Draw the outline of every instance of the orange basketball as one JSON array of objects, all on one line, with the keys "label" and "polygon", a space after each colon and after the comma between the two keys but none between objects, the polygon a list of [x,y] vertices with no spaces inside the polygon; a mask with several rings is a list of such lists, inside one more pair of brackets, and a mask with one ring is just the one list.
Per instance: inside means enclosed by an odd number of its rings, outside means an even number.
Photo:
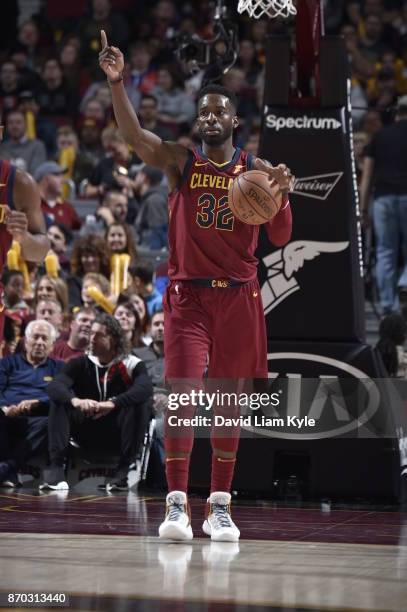
[{"label": "orange basketball", "polygon": [[269,176],[266,172],[257,170],[251,170],[239,175],[233,182],[229,188],[229,206],[235,216],[240,220],[245,223],[253,225],[259,225],[271,220],[278,212],[282,203],[282,195],[279,187],[277,183],[270,184],[270,180]]}]

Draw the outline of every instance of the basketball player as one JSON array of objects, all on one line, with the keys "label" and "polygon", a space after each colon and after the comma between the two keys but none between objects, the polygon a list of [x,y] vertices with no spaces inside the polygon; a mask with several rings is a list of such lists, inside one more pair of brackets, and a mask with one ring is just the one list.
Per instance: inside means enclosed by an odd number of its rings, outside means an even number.
[{"label": "basketball player", "polygon": [[[20,243],[22,257],[26,260],[34,262],[42,262],[50,247],[50,242],[46,235],[46,229],[40,203],[40,196],[36,182],[28,173],[21,171],[5,160],[0,160],[0,276],[7,259],[7,254],[13,240]],[[4,316],[4,306],[2,302],[3,288],[0,284],[0,347],[3,340]],[[3,126],[0,126],[0,141],[3,136]]]},{"label": "basketball player", "polygon": [[[267,378],[267,351],[265,321],[257,275],[257,260],[254,256],[259,231],[258,226],[247,225],[237,220],[228,207],[228,185],[239,173],[254,168],[268,172],[271,181],[277,181],[284,195],[293,187],[293,176],[283,163],[275,168],[265,161],[253,158],[245,152],[233,146],[233,132],[238,124],[235,95],[219,85],[207,86],[199,95],[197,126],[204,146],[191,151],[178,144],[163,141],[156,135],[142,128],[123,87],[124,58],[119,49],[108,45],[105,33],[101,31],[102,50],[98,59],[111,87],[114,111],[119,128],[128,143],[145,163],[162,169],[166,174],[169,185],[169,272],[170,282],[164,301],[165,325],[165,373],[173,394],[199,388],[207,362],[209,379],[238,379]],[[176,540],[189,540],[193,538],[187,499],[187,488],[190,456],[193,444],[193,428],[186,425],[176,430],[167,423],[165,436],[166,468],[168,487],[166,518],[158,530],[161,538]],[[231,436],[212,428],[211,438],[213,454],[212,459],[211,492],[207,506],[208,515],[203,525],[204,532],[216,541],[237,541],[240,534],[230,515],[230,491],[239,439],[238,427]],[[282,246],[291,238],[291,208],[285,195],[281,209],[274,219],[265,225],[268,236],[276,246]],[[178,417],[193,417],[193,406],[188,406],[177,412]]]}]

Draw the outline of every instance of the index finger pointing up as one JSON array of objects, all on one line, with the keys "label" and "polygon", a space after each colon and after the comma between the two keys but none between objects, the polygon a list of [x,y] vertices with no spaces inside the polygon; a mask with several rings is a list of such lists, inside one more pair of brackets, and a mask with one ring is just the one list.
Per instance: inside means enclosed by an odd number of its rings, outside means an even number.
[{"label": "index finger pointing up", "polygon": [[107,38],[106,34],[104,30],[101,30],[101,42],[102,48],[106,48],[108,45]]}]

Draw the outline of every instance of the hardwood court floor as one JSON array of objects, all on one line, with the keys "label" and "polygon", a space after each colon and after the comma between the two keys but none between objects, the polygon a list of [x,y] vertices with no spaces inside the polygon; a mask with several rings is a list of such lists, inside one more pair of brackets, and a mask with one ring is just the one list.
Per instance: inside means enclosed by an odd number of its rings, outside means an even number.
[{"label": "hardwood court floor", "polygon": [[241,502],[234,504],[234,517],[242,532],[240,544],[214,543],[204,536],[200,530],[204,509],[204,500],[192,498],[192,513],[195,538],[192,543],[171,544],[160,541],[155,535],[163,514],[163,498],[139,497],[133,493],[108,496],[103,493],[92,495],[44,495],[24,489],[23,492],[0,491],[0,591],[39,592],[43,591],[64,592],[70,595],[70,610],[167,611],[213,612],[283,610],[407,610],[407,513],[390,508],[359,508],[327,506],[287,507],[270,503]]}]

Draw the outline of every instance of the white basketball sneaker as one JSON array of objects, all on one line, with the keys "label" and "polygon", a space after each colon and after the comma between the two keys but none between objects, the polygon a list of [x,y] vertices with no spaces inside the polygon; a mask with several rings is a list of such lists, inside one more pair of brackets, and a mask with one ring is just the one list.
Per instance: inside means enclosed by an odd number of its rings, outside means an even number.
[{"label": "white basketball sneaker", "polygon": [[237,542],[240,536],[240,532],[231,517],[230,508],[231,497],[230,493],[224,492],[213,492],[207,500],[209,506],[208,511],[208,515],[202,526],[204,533],[210,536],[212,541]]},{"label": "white basketball sneaker", "polygon": [[192,528],[190,522],[190,513],[186,493],[181,491],[171,491],[166,498],[166,515],[165,519],[161,524],[159,528],[159,537],[163,539],[175,540],[176,541],[191,540],[193,536]]}]

